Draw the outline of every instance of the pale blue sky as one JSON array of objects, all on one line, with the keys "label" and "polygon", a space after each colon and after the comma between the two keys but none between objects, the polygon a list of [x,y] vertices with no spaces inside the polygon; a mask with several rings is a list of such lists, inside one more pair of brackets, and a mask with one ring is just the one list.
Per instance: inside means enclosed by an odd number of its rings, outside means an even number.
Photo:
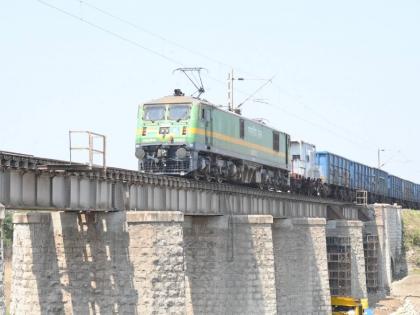
[{"label": "pale blue sky", "polygon": [[[295,139],[302,139],[314,143],[321,149],[333,152],[369,165],[377,165],[377,147],[388,149],[383,153],[384,169],[394,174],[420,183],[420,148],[418,144],[420,108],[420,1],[299,1],[172,1],[79,1],[75,0],[45,1],[132,41],[127,42],[33,0],[23,1],[0,1],[0,116],[0,149],[62,159],[68,159],[67,133],[69,129],[87,129],[106,134],[108,138],[108,162],[113,166],[136,168],[134,145],[137,105],[143,101],[172,93],[175,87],[192,93],[191,85],[179,74],[171,74],[179,66],[200,66],[209,69],[203,76],[207,92],[204,97],[218,104],[226,104],[226,76],[231,64],[239,76],[247,78],[268,78],[276,74],[274,82],[259,93],[255,98],[264,99],[272,105],[248,102],[243,110],[246,116],[267,118],[270,124],[290,134]],[[238,82],[237,100],[241,101],[262,83],[258,81]],[[92,5],[138,25],[134,27],[98,12]],[[134,42],[180,63],[175,63],[134,45]],[[167,39],[163,40],[140,29],[145,29]]]}]

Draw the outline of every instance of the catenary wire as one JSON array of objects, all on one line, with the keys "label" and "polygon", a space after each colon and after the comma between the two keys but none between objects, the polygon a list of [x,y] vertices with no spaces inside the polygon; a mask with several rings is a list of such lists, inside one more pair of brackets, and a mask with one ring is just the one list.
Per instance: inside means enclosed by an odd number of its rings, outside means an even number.
[{"label": "catenary wire", "polygon": [[[174,64],[179,65],[184,67],[185,65],[181,62],[165,55],[138,42],[128,38],[118,33],[108,29],[89,20],[58,7],[42,0],[35,0],[38,2],[59,12],[84,23],[90,26],[110,35],[135,46],[157,56],[158,56]],[[192,53],[197,54],[227,67],[232,67],[232,66],[222,62],[220,62],[216,59],[207,56],[189,49],[172,41],[168,40],[164,37],[144,29],[124,19],[120,18],[115,15],[90,4],[84,1],[77,1],[111,17],[131,25],[165,41],[191,52]],[[297,114],[288,112],[289,115],[292,115],[296,118],[309,123],[325,130],[337,137],[337,130],[332,131],[332,130],[298,115]],[[208,78],[222,85],[226,83],[209,75]],[[358,146],[362,144],[356,142],[352,139],[343,136],[344,139]],[[241,94],[249,96],[249,93],[237,88],[234,89]],[[270,103],[263,103],[272,106],[279,109],[278,105]],[[311,108],[301,102],[297,102],[307,108]],[[273,84],[276,86],[284,92],[277,84]],[[290,96],[293,96],[289,93],[286,93]],[[317,113],[316,111],[312,110],[313,112]],[[338,130],[342,133],[341,129]],[[284,109],[282,111],[286,112]]]},{"label": "catenary wire", "polygon": [[[94,23],[87,19],[72,13],[42,0],[35,0],[43,5],[55,10],[72,18],[82,22],[90,26],[110,35],[128,43],[133,45],[150,53],[160,57],[176,65],[184,67],[186,66],[181,62],[165,55],[155,50],[149,48],[138,42],[128,38],[118,33],[108,29],[98,24]],[[209,79],[213,80],[219,84],[224,86],[226,83],[210,75],[207,75]],[[250,94],[240,89],[235,89],[244,95],[248,95]]]},{"label": "catenary wire", "polygon": [[[75,0],[95,11],[99,12],[104,15],[108,16],[114,19],[161,40],[186,51],[228,68],[233,68],[239,70],[244,73],[256,77],[257,81],[262,79],[257,76],[249,72],[227,63],[207,55],[195,50],[189,48],[152,31],[140,26],[139,25],[128,20],[120,17],[110,12],[83,0]],[[347,134],[354,134],[354,131],[350,131],[344,127],[332,122],[323,115],[318,112],[311,107],[299,100],[299,96],[293,94],[287,91],[279,85],[273,81],[270,82],[274,85],[273,86],[277,87],[278,91],[294,99],[296,103],[315,114],[322,119],[327,123],[332,126],[338,129],[340,133],[344,134],[343,131]],[[208,77],[219,83],[224,84],[224,83],[217,79],[210,76]],[[237,91],[245,95],[249,94],[237,88],[236,89]],[[359,136],[359,139],[362,139],[364,143],[368,143],[367,139]],[[249,99],[250,95],[246,98]],[[246,80],[252,80],[251,78]]]}]

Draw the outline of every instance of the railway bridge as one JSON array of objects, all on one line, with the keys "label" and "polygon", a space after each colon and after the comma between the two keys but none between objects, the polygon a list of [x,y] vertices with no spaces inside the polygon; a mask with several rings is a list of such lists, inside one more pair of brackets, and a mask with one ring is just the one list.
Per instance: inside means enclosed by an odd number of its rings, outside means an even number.
[{"label": "railway bridge", "polygon": [[385,205],[362,207],[313,197],[225,184],[201,182],[182,178],[149,175],[117,168],[90,168],[84,165],[0,151],[0,212],[12,211],[14,228],[11,314],[191,314],[278,313],[331,314],[330,294],[344,294],[360,297],[384,295],[398,264],[398,224],[400,207]]}]

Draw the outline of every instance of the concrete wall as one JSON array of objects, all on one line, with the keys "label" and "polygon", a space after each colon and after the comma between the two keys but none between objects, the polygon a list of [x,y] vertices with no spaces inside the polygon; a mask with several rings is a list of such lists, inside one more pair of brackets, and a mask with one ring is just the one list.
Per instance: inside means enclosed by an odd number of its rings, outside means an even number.
[{"label": "concrete wall", "polygon": [[326,221],[323,219],[295,218],[297,219],[278,219],[274,220],[273,237],[276,277],[277,299],[277,314],[330,314],[331,311],[326,248],[325,227]]},{"label": "concrete wall", "polygon": [[327,237],[350,237],[351,257],[351,290],[350,295],[357,298],[363,298],[367,297],[367,293],[365,271],[365,265],[363,243],[363,223],[359,221],[333,220],[328,222],[326,232]]}]

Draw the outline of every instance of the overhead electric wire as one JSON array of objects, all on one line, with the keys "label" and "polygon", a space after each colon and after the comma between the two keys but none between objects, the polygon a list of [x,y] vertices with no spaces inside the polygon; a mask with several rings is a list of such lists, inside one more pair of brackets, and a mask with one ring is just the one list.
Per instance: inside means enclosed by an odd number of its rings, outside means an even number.
[{"label": "overhead electric wire", "polygon": [[[290,97],[294,98],[299,105],[303,106],[304,109],[308,109],[309,110],[325,121],[327,123],[341,131],[344,131],[349,134],[354,134],[354,130],[351,131],[341,125],[339,125],[330,121],[330,120],[325,117],[325,115],[319,113],[311,107],[299,100],[301,98],[300,97],[289,92],[285,90],[277,84],[273,83],[278,89],[279,92],[289,96]],[[367,143],[369,142],[366,138],[362,137],[363,142]]]},{"label": "overhead electric wire", "polygon": [[[233,66],[225,62],[202,53],[198,51],[185,46],[154,32],[147,29],[141,26],[126,19],[120,17],[108,11],[91,4],[85,1],[81,0],[74,0],[84,5],[105,15],[110,17],[120,22],[128,25],[134,28],[150,35],[170,44],[177,47],[182,49],[190,53],[201,57],[215,63],[229,68],[233,68],[241,71],[246,74],[252,74],[244,70],[239,68],[240,67]],[[260,80],[260,78],[257,79]]]},{"label": "overhead electric wire", "polygon": [[[45,1],[41,0],[35,0],[38,2],[46,6],[51,8],[101,31],[137,47],[177,65],[185,66],[183,63],[171,57],[165,55],[138,42],[128,38],[113,31],[94,23],[87,19],[60,8]],[[191,53],[202,57],[223,66],[231,68],[240,69],[238,68],[206,55],[188,48],[149,30],[127,20],[119,17],[114,14],[100,8],[82,0],[74,0],[80,3],[82,8],[82,4],[101,13],[137,29]],[[338,127],[338,131],[336,130],[332,131],[324,126],[313,122],[296,114],[292,115],[299,119],[314,124],[323,129],[328,130],[337,137],[337,131],[343,135],[343,127],[332,123],[323,116],[319,116],[331,125]],[[247,96],[246,101],[256,94],[254,93],[250,94],[240,89],[235,88],[236,91]],[[297,98],[279,86],[277,83],[272,84],[277,87],[279,91],[297,99]],[[224,86],[226,83],[209,75],[208,78]],[[299,101],[296,102],[306,108],[319,115],[315,110]],[[358,143],[347,137],[342,137],[350,142],[358,146],[362,143]],[[274,104],[270,103],[271,106],[278,108],[279,104]],[[259,77],[252,74],[247,72],[255,77]],[[243,73],[247,73],[246,71],[242,71]],[[271,82],[272,78],[268,81]]]},{"label": "overhead electric wire", "polygon": [[245,102],[246,102],[254,96],[260,91],[267,85],[270,83],[271,83],[275,76],[274,76],[268,80],[262,85],[259,87],[250,95],[236,107],[240,108]]},{"label": "overhead electric wire", "polygon": [[[342,138],[342,135],[338,135],[335,130],[333,130],[322,125],[305,118],[301,117],[301,116],[294,113],[286,110],[279,107],[278,104],[274,104],[269,102],[263,101],[265,102],[259,102],[270,106],[282,111],[287,114],[305,122],[322,129],[333,135],[333,136]],[[355,142],[352,138],[346,138],[344,139],[360,147],[360,143]]]},{"label": "overhead electric wire", "polygon": [[[79,21],[110,35],[128,43],[144,50],[150,53],[160,57],[176,65],[184,67],[186,66],[181,62],[156,51],[143,45],[136,41],[130,39],[126,37],[99,25],[94,23],[87,19],[72,13],[42,0],[35,0],[38,2],[48,7]],[[209,78],[218,83],[225,86],[225,82],[222,81],[209,75],[208,74],[208,78]],[[237,91],[245,95],[249,95],[250,94],[241,90],[237,89]]]},{"label": "overhead electric wire", "polygon": [[[258,76],[232,65],[187,47],[165,37],[161,35],[151,31],[141,26],[126,19],[120,17],[110,12],[99,7],[82,0],[75,0],[88,7],[114,19],[125,24],[159,39],[170,44],[174,46],[182,49],[192,54],[196,55],[223,66],[239,70],[245,74],[249,74],[257,78],[255,80],[261,80]],[[354,134],[354,130],[350,131],[344,127],[332,122],[323,115],[319,113],[311,107],[304,103],[300,101],[297,96],[285,90],[277,84],[275,82],[271,81],[272,84],[278,88],[278,91],[295,99],[296,103],[315,114],[333,127],[338,128],[339,132],[343,134],[343,132],[350,134]],[[221,84],[226,84],[219,80],[210,76],[208,77]],[[237,91],[245,95],[250,94],[236,88]],[[368,143],[367,139],[360,137],[358,138],[362,138],[363,142]],[[248,100],[252,97],[254,93],[249,95],[246,100]],[[246,80],[252,80],[251,78]],[[240,104],[242,105],[245,101]]]},{"label": "overhead electric wire", "polygon": [[141,44],[136,41],[130,39],[110,30],[81,17],[74,14],[42,0],[35,0],[42,4],[60,12],[66,15],[82,22],[90,26],[99,30],[131,44],[160,57],[170,62],[175,64],[184,66],[182,63],[174,59],[156,51],[145,46]]}]

